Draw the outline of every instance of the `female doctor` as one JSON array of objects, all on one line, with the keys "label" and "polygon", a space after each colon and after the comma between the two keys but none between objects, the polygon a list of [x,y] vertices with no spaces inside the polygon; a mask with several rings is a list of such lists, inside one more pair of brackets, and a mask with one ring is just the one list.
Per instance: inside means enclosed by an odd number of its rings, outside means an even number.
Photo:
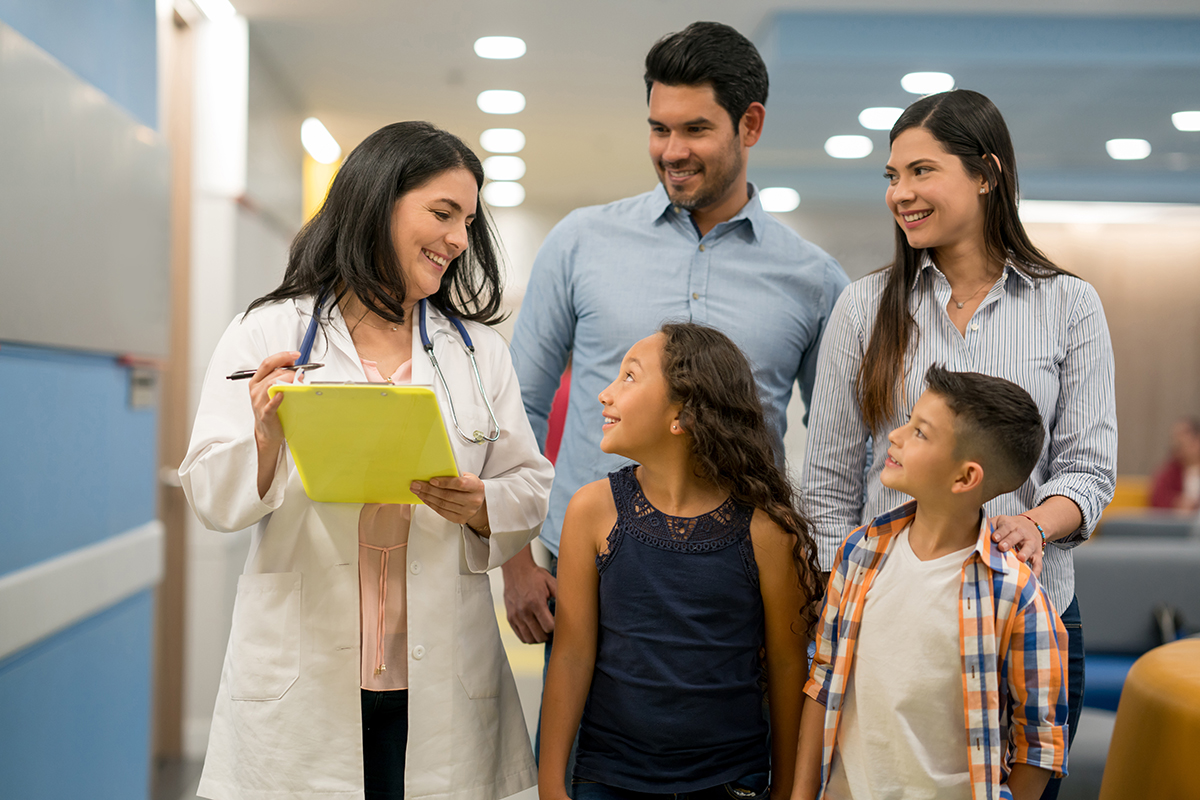
[{"label": "female doctor", "polygon": [[[254,526],[251,551],[241,578],[199,794],[211,798],[421,798],[495,800],[535,784],[536,771],[514,681],[501,644],[486,571],[503,563],[536,536],[546,513],[552,473],[530,430],[505,342],[492,328],[501,305],[500,267],[487,221],[476,202],[484,176],[479,160],[459,139],[424,122],[389,124],[363,141],[341,166],[322,209],[295,239],[283,283],[232,322],[216,348],[205,380],[191,443],[180,473],[189,503],[207,528],[229,532]],[[371,381],[433,385],[462,476],[411,485],[425,505],[324,504],[308,499],[288,454],[277,412],[284,394],[268,398],[268,387],[297,375],[288,369],[306,348],[305,361],[321,362],[320,381]],[[226,380],[228,373],[258,366],[248,382]]]}]

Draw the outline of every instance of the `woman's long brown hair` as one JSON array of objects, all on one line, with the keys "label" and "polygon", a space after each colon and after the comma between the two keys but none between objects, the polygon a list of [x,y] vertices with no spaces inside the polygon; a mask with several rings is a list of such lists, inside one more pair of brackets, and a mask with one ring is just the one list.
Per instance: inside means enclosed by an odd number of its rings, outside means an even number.
[{"label": "woman's long brown hair", "polygon": [[775,437],[769,432],[749,362],[735,344],[724,334],[712,328],[692,323],[667,323],[660,328],[665,337],[663,367],[670,402],[681,405],[680,422],[691,437],[697,476],[729,492],[734,499],[765,512],[784,532],[796,538],[792,548],[795,571],[806,601],[800,615],[807,634],[812,634],[823,592],[809,520],[797,508],[794,490],[783,468]]},{"label": "woman's long brown hair", "polygon": [[[1014,268],[1035,279],[1070,273],[1056,266],[1029,240],[1017,212],[1018,180],[1014,151],[1009,131],[998,109],[985,95],[969,90],[955,90],[925,97],[906,108],[890,132],[889,143],[893,143],[900,134],[912,128],[925,128],[949,154],[957,156],[968,173],[986,180],[990,188],[982,198],[984,205],[984,236],[986,252],[993,264],[1011,263]],[[870,340],[857,376],[857,394],[864,421],[874,435],[884,431],[902,399],[905,357],[920,335],[908,303],[919,276],[924,251],[911,248],[902,227],[894,225],[895,253],[881,297]]]}]

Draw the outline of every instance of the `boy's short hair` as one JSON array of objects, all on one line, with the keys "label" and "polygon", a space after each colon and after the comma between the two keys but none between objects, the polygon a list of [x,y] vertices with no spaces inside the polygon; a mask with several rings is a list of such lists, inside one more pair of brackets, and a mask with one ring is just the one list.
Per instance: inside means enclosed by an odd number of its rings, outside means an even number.
[{"label": "boy's short hair", "polygon": [[669,86],[694,86],[708,84],[712,86],[718,103],[729,113],[736,134],[741,119],[754,101],[766,105],[769,85],[767,68],[755,46],[738,31],[725,24],[713,22],[694,22],[682,31],[668,34],[655,43],[646,56],[644,77],[648,102],[654,81]]},{"label": "boy's short hair", "polygon": [[928,370],[925,377],[926,387],[941,398],[955,415],[956,456],[969,458],[980,463],[984,470],[984,493],[988,499],[1017,489],[1026,481],[1040,458],[1045,433],[1040,412],[1030,395],[1023,388],[1005,379],[972,372],[952,372],[935,363]]}]

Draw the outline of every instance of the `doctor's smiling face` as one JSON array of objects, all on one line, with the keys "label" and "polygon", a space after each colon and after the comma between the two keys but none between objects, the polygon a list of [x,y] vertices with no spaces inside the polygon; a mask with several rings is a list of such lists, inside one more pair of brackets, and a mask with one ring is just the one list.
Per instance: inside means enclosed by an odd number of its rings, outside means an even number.
[{"label": "doctor's smiling face", "polygon": [[467,230],[476,217],[478,191],[474,175],[465,168],[453,168],[437,174],[433,178],[402,195],[395,203],[391,221],[392,241],[405,285],[405,306],[410,310],[421,299],[435,294],[450,263],[467,249],[469,242]]}]

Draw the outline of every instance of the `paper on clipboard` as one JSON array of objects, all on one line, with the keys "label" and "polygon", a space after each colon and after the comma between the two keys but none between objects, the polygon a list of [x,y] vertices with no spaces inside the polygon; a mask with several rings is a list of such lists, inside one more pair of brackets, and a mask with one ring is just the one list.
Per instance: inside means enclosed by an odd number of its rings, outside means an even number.
[{"label": "paper on clipboard", "polygon": [[442,415],[432,389],[425,386],[396,386],[388,384],[280,383],[269,388],[270,397],[281,391],[286,394],[277,411],[293,458],[307,495],[316,502],[421,504],[421,500],[408,489],[412,481],[459,474]]}]

